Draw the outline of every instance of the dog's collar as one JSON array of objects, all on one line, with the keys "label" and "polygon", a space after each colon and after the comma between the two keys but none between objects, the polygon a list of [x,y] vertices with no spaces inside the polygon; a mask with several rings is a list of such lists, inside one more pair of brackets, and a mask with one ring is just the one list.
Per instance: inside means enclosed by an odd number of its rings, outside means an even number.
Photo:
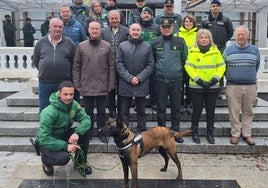
[{"label": "dog's collar", "polygon": [[130,148],[133,144],[137,144],[138,142],[142,141],[142,135],[140,134],[136,134],[135,137],[134,137],[132,142],[131,142],[127,145],[121,148],[118,149],[120,150],[123,151],[121,150],[126,150]]}]

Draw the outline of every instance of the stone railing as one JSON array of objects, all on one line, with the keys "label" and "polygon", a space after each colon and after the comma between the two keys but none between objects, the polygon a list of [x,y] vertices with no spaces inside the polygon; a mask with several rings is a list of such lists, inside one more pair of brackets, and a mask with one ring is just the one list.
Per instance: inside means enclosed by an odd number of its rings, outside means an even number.
[{"label": "stone railing", "polygon": [[[33,54],[33,48],[31,47],[25,48],[27,47],[0,47],[0,80],[21,79],[26,79],[37,80],[37,71],[32,62]],[[258,80],[259,90],[262,92],[267,92],[268,90],[268,48],[260,48],[261,59],[261,63],[258,75]]]},{"label": "stone railing", "polygon": [[33,47],[0,47],[0,79],[7,78],[30,78],[37,77],[37,71],[32,62],[33,54]]}]

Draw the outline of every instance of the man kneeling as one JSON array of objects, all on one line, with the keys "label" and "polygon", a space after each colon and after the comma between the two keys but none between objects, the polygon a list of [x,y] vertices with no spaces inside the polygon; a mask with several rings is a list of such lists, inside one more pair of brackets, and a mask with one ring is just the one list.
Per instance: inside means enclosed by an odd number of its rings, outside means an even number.
[{"label": "man kneeling", "polygon": [[[40,151],[42,163],[43,170],[48,176],[52,176],[54,174],[54,170],[53,166],[64,166],[69,162],[70,158],[70,153],[75,153],[77,157],[74,157],[77,163],[83,165],[84,173],[87,174],[92,174],[92,169],[88,166],[86,161],[90,137],[90,133],[91,121],[89,116],[85,112],[79,104],[73,99],[74,95],[74,88],[72,83],[68,81],[63,81],[60,86],[59,91],[52,94],[49,99],[50,105],[41,111],[40,116],[40,126],[36,138],[36,143]],[[78,126],[72,128],[74,120],[75,121],[79,122]],[[81,155],[78,155],[78,149],[83,151]],[[74,167],[77,168],[76,164]]]}]

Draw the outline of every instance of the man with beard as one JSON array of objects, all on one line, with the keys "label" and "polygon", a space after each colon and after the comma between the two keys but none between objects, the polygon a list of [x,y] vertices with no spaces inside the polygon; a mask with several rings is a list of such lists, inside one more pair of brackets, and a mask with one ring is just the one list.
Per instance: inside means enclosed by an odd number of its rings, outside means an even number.
[{"label": "man with beard", "polygon": [[129,13],[128,24],[129,26],[134,23],[138,23],[138,21],[140,17],[140,15],[142,11],[143,7],[145,7],[146,3],[145,0],[136,0],[136,4],[137,8],[135,9],[131,9]]},{"label": "man with beard", "polygon": [[[89,35],[89,39],[80,43],[77,48],[74,60],[73,71],[73,80],[75,88],[79,91],[83,99],[84,104],[86,113],[92,117],[91,120],[92,130],[94,126],[94,114],[93,114],[95,103],[97,110],[97,126],[98,130],[105,125],[106,117],[105,118],[106,99],[109,92],[114,89],[115,81],[115,60],[113,50],[110,44],[102,39],[101,38],[101,26],[99,22],[94,21],[89,23],[89,27],[88,29]],[[99,134],[99,138],[102,143],[108,143],[108,138],[103,135]]]}]

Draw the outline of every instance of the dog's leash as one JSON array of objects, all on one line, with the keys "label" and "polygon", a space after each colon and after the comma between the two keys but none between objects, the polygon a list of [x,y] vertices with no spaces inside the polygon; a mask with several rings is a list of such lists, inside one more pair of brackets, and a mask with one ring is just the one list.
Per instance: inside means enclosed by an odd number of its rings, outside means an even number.
[{"label": "dog's leash", "polygon": [[[86,160],[84,153],[81,149],[80,149],[76,151],[76,155],[74,157],[71,153],[70,156],[70,157],[74,164],[74,168],[77,170],[80,175],[84,177],[86,176],[85,172],[85,168],[84,164],[86,164],[90,167],[96,170],[105,171],[109,171],[113,169],[119,165],[120,163],[120,161],[115,165],[110,168],[100,168],[93,165],[92,165],[87,161]],[[82,159],[84,162],[81,163],[79,160],[80,159]]]}]

